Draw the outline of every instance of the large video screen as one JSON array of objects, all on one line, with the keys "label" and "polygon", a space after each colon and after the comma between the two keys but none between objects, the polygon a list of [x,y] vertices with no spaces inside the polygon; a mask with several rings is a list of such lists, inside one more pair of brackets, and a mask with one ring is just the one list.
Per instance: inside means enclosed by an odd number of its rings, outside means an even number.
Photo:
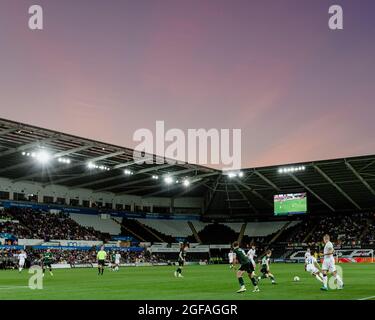
[{"label": "large video screen", "polygon": [[287,194],[280,194],[274,196],[274,215],[277,216],[283,215],[304,214],[307,212],[307,202],[306,193],[291,193]]}]

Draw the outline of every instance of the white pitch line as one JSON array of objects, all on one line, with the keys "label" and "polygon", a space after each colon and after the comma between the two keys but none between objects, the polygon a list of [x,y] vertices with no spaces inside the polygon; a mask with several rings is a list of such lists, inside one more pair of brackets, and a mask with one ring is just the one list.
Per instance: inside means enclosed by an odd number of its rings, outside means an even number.
[{"label": "white pitch line", "polygon": [[28,288],[30,287],[26,286],[12,286],[10,287],[0,287],[0,290],[5,289],[3,290],[13,289]]},{"label": "white pitch line", "polygon": [[371,297],[367,297],[358,299],[359,300],[366,300],[375,299],[375,296],[369,296]]}]

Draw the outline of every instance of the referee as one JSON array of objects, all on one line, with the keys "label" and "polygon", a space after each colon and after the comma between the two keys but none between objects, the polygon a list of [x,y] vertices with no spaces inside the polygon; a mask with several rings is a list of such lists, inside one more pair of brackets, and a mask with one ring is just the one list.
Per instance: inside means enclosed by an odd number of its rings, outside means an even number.
[{"label": "referee", "polygon": [[105,262],[107,255],[107,254],[104,249],[104,246],[101,246],[101,248],[99,252],[97,253],[98,267],[98,275],[103,275],[104,270]]}]

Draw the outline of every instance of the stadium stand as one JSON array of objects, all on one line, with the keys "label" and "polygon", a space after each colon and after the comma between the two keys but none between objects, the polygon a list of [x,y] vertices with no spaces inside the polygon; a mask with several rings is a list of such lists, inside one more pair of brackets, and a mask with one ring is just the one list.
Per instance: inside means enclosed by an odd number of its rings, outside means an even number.
[{"label": "stadium stand", "polygon": [[351,215],[319,216],[314,216],[304,219],[301,223],[297,224],[284,232],[278,240],[279,243],[310,244],[315,244],[321,242],[324,234],[328,233],[337,244],[343,244],[347,245],[364,243],[369,244],[372,237],[373,239],[373,226],[374,220],[372,213],[355,213]]},{"label": "stadium stand", "polygon": [[121,225],[122,231],[121,235],[129,236],[133,237],[139,241],[156,242],[166,242],[171,243],[176,241],[172,235],[164,234],[157,230],[140,222],[138,219],[128,219],[124,218]]},{"label": "stadium stand", "polygon": [[68,214],[60,213],[56,214],[37,211],[30,209],[13,208],[4,211],[11,220],[10,222],[2,223],[1,232],[3,232],[12,234],[18,238],[33,239],[44,239],[48,241],[52,239],[81,240],[95,240],[102,239],[105,235],[91,227],[84,226],[71,219]]},{"label": "stadium stand", "polygon": [[[255,222],[247,223],[244,235],[251,237],[264,237],[273,234],[279,230],[283,227],[289,222],[286,221],[272,221],[268,222]],[[298,221],[294,221],[292,225],[290,227],[294,226],[293,225],[298,223]]]},{"label": "stadium stand", "polygon": [[194,227],[198,233],[204,229],[209,223],[200,221],[192,221],[192,223]]},{"label": "stadium stand", "polygon": [[[302,164],[242,169],[242,176],[231,177],[219,170],[190,164],[163,165],[135,163],[131,149],[73,136],[63,133],[0,119],[0,228],[1,256],[7,258],[17,252],[11,247],[24,238],[32,240],[26,245],[35,247],[57,245],[49,240],[58,239],[68,247],[67,240],[82,241],[82,246],[94,245],[89,241],[105,243],[108,247],[129,248],[129,260],[152,261],[175,259],[179,249],[173,244],[184,240],[201,245],[218,245],[211,249],[191,255],[188,259],[207,259],[207,252],[211,252],[223,261],[227,258],[230,243],[240,238],[245,249],[252,243],[256,244],[260,256],[268,246],[274,250],[274,257],[288,258],[296,247],[303,251],[308,245],[321,249],[321,239],[324,233],[329,233],[335,245],[360,248],[369,246],[374,249],[375,235],[375,156],[371,155],[347,158],[306,162],[302,170],[294,172],[284,169]],[[272,198],[276,195],[291,191],[306,193],[309,212],[295,216],[274,216]],[[71,255],[74,261],[85,262],[90,261],[90,250],[68,250],[61,244],[59,261],[66,261]],[[48,175],[36,162],[40,151],[49,152]],[[147,251],[155,243],[165,243],[171,253]],[[174,184],[167,187],[161,178],[169,175],[176,179]],[[188,189],[181,182],[186,177],[192,180]],[[176,217],[176,212],[185,212],[186,218]],[[196,212],[202,221],[191,218]],[[105,214],[108,219],[100,219],[100,214]],[[43,149],[39,149],[39,141],[43,141]],[[34,209],[43,205],[47,210]],[[126,176],[124,167],[131,173]]]},{"label": "stadium stand", "polygon": [[187,222],[188,221],[182,220],[173,220],[151,219],[137,219],[140,223],[160,232],[160,233],[174,237],[187,237],[191,235],[192,235],[192,231]]},{"label": "stadium stand", "polygon": [[[203,230],[201,230],[198,234],[203,244],[220,244],[224,243],[227,244],[231,243],[237,239],[238,237],[238,233],[228,226],[229,225],[218,223],[212,223],[214,224],[209,224],[205,226]],[[191,238],[188,239],[192,239],[192,236]]]},{"label": "stadium stand", "polygon": [[89,227],[94,229],[103,233],[107,233],[111,235],[117,235],[121,233],[121,226],[117,223],[111,219],[101,219],[100,216],[96,215],[80,214],[71,213],[70,218],[82,226]]}]

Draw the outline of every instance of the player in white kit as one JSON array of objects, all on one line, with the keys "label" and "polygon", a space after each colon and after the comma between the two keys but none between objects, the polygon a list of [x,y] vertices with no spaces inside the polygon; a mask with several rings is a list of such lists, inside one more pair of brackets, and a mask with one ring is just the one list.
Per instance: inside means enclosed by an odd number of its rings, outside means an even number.
[{"label": "player in white kit", "polygon": [[119,270],[119,268],[121,257],[121,255],[118,251],[115,255],[115,266],[114,270],[117,271]]},{"label": "player in white kit", "polygon": [[324,258],[322,266],[323,280],[323,287],[320,289],[326,291],[328,290],[328,275],[327,277],[328,272],[332,274],[337,283],[337,289],[342,289],[344,285],[343,282],[341,278],[337,273],[335,264],[334,255],[333,257],[334,249],[333,245],[330,241],[330,237],[327,233],[323,238],[324,244],[325,242],[324,253]]},{"label": "player in white kit", "polygon": [[311,254],[310,249],[307,249],[307,251],[305,254],[305,270],[311,274],[313,276],[315,276],[318,281],[323,282],[323,275],[320,271],[319,265],[317,262],[316,258],[312,255]]},{"label": "player in white kit", "polygon": [[228,256],[230,267],[231,270],[234,266],[235,260],[236,255],[235,254],[231,249],[229,253],[228,252]]},{"label": "player in white kit", "polygon": [[25,265],[25,262],[27,258],[27,256],[25,252],[26,251],[21,250],[21,251],[18,256],[19,264],[19,273],[21,272]]},{"label": "player in white kit", "polygon": [[305,262],[306,260],[306,259],[310,257],[311,256],[311,252],[310,248],[307,248],[304,258],[305,258]]},{"label": "player in white kit", "polygon": [[254,244],[253,244],[249,250],[247,254],[247,255],[249,258],[254,267],[254,271],[255,271],[256,265],[254,258],[256,257],[256,248]]}]

